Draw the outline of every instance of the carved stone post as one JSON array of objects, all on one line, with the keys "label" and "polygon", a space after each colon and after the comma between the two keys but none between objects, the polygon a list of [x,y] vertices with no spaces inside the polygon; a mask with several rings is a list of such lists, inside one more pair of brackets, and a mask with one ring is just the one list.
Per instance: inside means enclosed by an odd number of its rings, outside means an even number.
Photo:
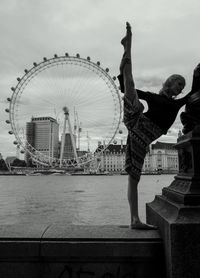
[{"label": "carved stone post", "polygon": [[169,278],[183,278],[188,277],[195,278],[199,278],[200,272],[200,115],[199,111],[200,105],[200,93],[195,93],[191,97],[186,106],[186,110],[182,114],[181,119],[184,126],[183,133],[187,133],[180,137],[179,137],[176,146],[179,158],[179,172],[169,187],[163,188],[162,195],[156,196],[154,202],[147,204],[147,223],[157,225],[164,242],[167,276]]}]

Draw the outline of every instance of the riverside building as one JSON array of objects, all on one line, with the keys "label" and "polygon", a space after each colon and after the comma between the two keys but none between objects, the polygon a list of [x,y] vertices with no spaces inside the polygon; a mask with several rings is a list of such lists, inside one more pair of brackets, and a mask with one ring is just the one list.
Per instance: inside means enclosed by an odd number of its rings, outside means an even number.
[{"label": "riverside building", "polygon": [[101,154],[99,161],[97,161],[98,166],[97,166],[99,171],[102,172],[107,172],[118,173],[123,171],[124,170],[125,160],[125,151],[126,145],[123,145],[122,141],[121,144],[113,144],[109,145],[107,149]]},{"label": "riverside building", "polygon": [[[50,158],[57,157],[58,157],[59,153],[59,125],[57,121],[54,118],[50,117],[32,117],[31,122],[27,122],[26,127],[26,136],[27,142],[43,155],[45,155]],[[30,155],[26,154],[25,155],[26,160],[28,160]]]},{"label": "riverside building", "polygon": [[[178,155],[177,151],[174,147],[174,143],[166,143],[157,141],[155,144],[151,144],[144,161],[143,169],[143,173],[151,173],[155,172],[160,171],[164,173],[176,173],[178,170]],[[100,172],[108,172],[117,173],[124,172],[125,162],[125,153],[126,145],[120,144],[113,144],[109,145],[107,149],[101,154],[99,161],[97,161],[97,167]]]},{"label": "riverside building", "polygon": [[174,143],[170,143],[160,142],[158,140],[155,144],[151,144],[150,147],[149,151],[146,156],[145,159],[143,167],[143,171],[146,172],[156,171],[160,171],[164,173],[177,173],[179,165],[178,164],[178,153],[177,151],[174,147]]}]

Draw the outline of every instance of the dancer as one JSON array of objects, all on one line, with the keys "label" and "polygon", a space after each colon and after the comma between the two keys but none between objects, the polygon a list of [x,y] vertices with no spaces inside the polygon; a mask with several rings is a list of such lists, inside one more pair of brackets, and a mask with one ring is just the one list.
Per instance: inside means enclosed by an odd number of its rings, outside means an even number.
[{"label": "dancer", "polygon": [[[178,74],[173,74],[166,80],[158,94],[148,92],[144,92],[135,88],[132,72],[131,45],[132,41],[131,25],[127,22],[126,27],[126,35],[121,42],[124,48],[124,55],[123,55],[120,67],[120,74],[118,77],[120,84],[121,90],[124,94],[124,123],[128,130],[126,153],[126,162],[125,169],[128,174],[128,199],[130,207],[131,221],[131,229],[155,229],[155,227],[141,222],[138,212],[138,183],[140,179],[143,163],[149,146],[155,139],[159,138],[162,134],[166,134],[168,130],[175,120],[179,110],[182,106],[186,104],[188,98],[192,91],[184,97],[180,99],[176,99],[176,96],[180,94],[185,86],[185,78]],[[148,111],[143,114],[144,106],[138,99],[144,99],[148,104]]]}]

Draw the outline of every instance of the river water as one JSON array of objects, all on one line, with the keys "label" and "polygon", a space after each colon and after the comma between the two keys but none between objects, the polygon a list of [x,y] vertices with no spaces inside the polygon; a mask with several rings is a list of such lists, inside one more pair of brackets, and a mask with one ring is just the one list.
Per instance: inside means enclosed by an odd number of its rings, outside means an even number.
[{"label": "river water", "polygon": [[[127,176],[115,175],[117,176],[0,176],[0,225],[5,225],[30,223],[41,223],[50,224],[63,221],[75,225],[128,225],[130,221],[128,204],[127,199]],[[172,182],[174,175],[146,175],[141,178],[139,189],[139,210],[141,219],[145,221],[145,202],[151,202],[154,198],[155,194],[160,194],[163,187],[168,185]]]}]

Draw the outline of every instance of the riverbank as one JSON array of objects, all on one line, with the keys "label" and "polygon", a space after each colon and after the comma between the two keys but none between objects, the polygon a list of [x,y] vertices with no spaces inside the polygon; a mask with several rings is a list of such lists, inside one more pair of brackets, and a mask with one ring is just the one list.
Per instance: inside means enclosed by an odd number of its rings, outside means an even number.
[{"label": "riverbank", "polygon": [[54,224],[47,226],[43,224],[22,225],[0,226],[0,269],[1,277],[39,278],[74,277],[116,277],[120,278],[125,277],[138,277],[143,278],[152,277],[156,278],[165,277],[163,244],[158,232],[155,230],[144,231],[140,230],[132,230],[127,226],[113,226],[109,225],[105,226],[71,226],[63,222],[58,224]]}]

